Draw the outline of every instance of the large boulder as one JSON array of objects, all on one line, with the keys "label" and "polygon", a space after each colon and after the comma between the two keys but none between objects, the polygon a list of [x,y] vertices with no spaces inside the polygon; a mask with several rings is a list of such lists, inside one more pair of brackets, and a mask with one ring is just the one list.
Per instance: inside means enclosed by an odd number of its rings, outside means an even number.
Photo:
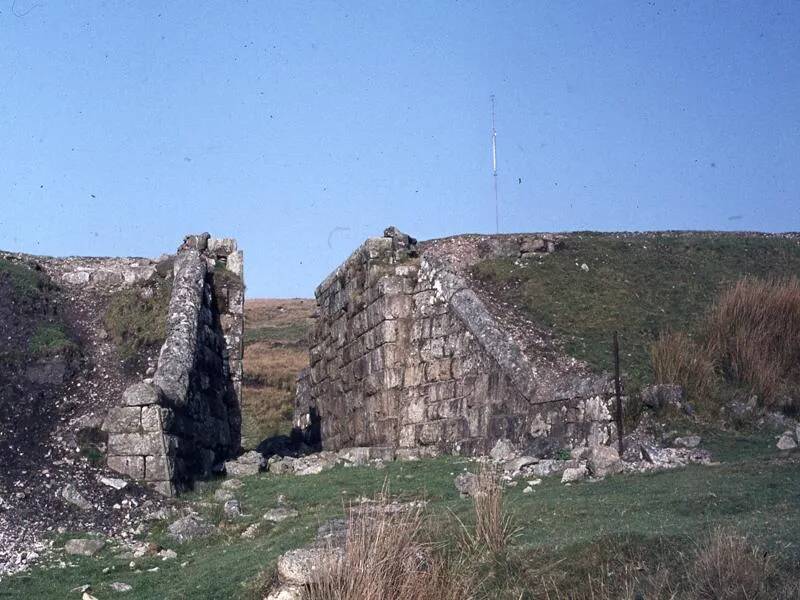
[{"label": "large boulder", "polygon": [[796,440],[792,431],[787,431],[782,434],[778,440],[777,445],[778,449],[783,450],[791,450],[797,448],[798,445]]},{"label": "large boulder", "polygon": [[225,471],[228,476],[237,477],[255,475],[266,466],[267,462],[263,455],[259,452],[255,451],[250,451],[243,454],[236,459],[225,462]]},{"label": "large boulder", "polygon": [[570,483],[580,481],[587,478],[589,474],[588,468],[584,465],[580,465],[576,467],[572,467],[565,469],[563,473],[561,483]]},{"label": "large boulder", "polygon": [[209,536],[214,533],[215,527],[196,514],[191,514],[179,519],[168,526],[168,535],[180,544],[190,540]]},{"label": "large boulder", "polygon": [[61,491],[61,497],[69,503],[83,510],[88,510],[92,509],[92,505],[77,489],[73,484],[66,484]]},{"label": "large boulder", "polygon": [[658,384],[649,386],[643,389],[641,393],[641,399],[643,404],[655,410],[660,410],[668,406],[680,407],[685,399],[685,391],[682,386],[674,384]]},{"label": "large boulder", "polygon": [[333,568],[342,555],[342,548],[332,548],[317,547],[313,548],[303,548],[287,552],[278,559],[277,566],[277,574],[280,582],[285,585],[292,586],[305,586],[314,582],[320,571]]},{"label": "large boulder", "polygon": [[589,471],[594,477],[601,478],[609,475],[619,473],[624,469],[617,449],[610,446],[594,446],[589,449],[588,455],[587,466]]},{"label": "large boulder", "polygon": [[459,492],[462,498],[467,497],[474,496],[478,486],[478,478],[476,474],[465,472],[456,476],[454,482],[456,488]]},{"label": "large boulder", "polygon": [[99,551],[105,546],[105,541],[98,539],[70,539],[65,544],[64,549],[67,554],[85,556],[92,556]]},{"label": "large boulder", "polygon": [[492,459],[498,462],[506,462],[517,456],[517,452],[514,446],[510,440],[503,438],[498,440],[490,452],[490,455]]}]

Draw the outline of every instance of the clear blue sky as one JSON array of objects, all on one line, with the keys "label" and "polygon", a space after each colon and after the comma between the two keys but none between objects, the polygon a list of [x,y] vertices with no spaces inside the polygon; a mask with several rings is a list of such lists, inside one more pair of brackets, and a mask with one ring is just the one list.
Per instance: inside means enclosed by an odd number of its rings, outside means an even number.
[{"label": "clear blue sky", "polygon": [[700,228],[779,231],[800,229],[800,3],[742,2],[341,2],[201,2],[0,0],[0,248],[43,254],[152,255],[174,250],[184,233],[202,231],[237,237],[244,251],[249,296],[305,296],[365,238],[393,224],[420,238],[494,230],[490,143],[490,94],[496,94],[502,231]]}]

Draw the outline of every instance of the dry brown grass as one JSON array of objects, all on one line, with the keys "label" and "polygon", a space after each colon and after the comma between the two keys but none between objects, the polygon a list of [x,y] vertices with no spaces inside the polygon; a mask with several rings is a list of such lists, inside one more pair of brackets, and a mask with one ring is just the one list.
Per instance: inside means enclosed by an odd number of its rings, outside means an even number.
[{"label": "dry brown grass", "polygon": [[377,508],[368,512],[352,511],[348,521],[348,531],[341,559],[327,562],[319,572],[314,582],[303,591],[303,600],[468,600],[475,597],[474,581],[461,562],[456,562],[442,553],[440,548],[429,541],[427,517],[421,507],[398,510],[387,510],[386,494],[381,494],[382,499]]},{"label": "dry brown grass", "polygon": [[514,525],[511,518],[504,509],[503,493],[502,484],[497,470],[490,465],[484,464],[477,474],[477,482],[476,489],[473,495],[473,509],[475,521],[474,531],[470,531],[460,520],[465,545],[471,551],[479,551],[485,549],[497,554],[503,552],[519,531]]},{"label": "dry brown grass", "polygon": [[308,354],[303,339],[312,322],[311,315],[316,304],[312,299],[265,300],[247,300],[245,307],[246,340],[244,354],[244,384],[242,404],[244,439],[244,446],[253,447],[267,437],[288,433],[291,428],[291,419],[297,376],[302,369],[308,365]]},{"label": "dry brown grass", "polygon": [[[751,388],[767,406],[787,408],[786,404],[792,402],[785,397],[785,391],[800,384],[800,280],[796,277],[779,280],[766,280],[747,277],[741,280],[724,292],[713,307],[708,318],[708,334],[709,344],[728,378]],[[795,410],[800,399],[794,398]]]},{"label": "dry brown grass", "polygon": [[717,528],[711,534],[706,542],[697,549],[696,556],[689,570],[689,585],[692,591],[692,598],[699,600],[757,600],[777,597],[770,590],[769,582],[776,572],[772,561],[767,553],[751,545],[746,538],[732,531]]},{"label": "dry brown grass", "polygon": [[689,398],[696,402],[705,403],[715,394],[718,381],[718,377],[712,360],[707,349],[696,342],[684,332],[662,332],[659,337],[650,347],[650,355],[654,373],[655,382],[661,384],[679,384],[686,390]]}]

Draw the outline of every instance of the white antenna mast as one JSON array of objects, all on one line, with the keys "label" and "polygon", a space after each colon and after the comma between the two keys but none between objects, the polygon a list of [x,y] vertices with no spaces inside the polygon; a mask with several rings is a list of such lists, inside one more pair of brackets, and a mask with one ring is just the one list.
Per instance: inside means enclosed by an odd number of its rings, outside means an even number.
[{"label": "white antenna mast", "polygon": [[497,174],[496,136],[495,119],[495,97],[492,93],[491,97],[492,109],[492,154],[493,176],[495,203],[496,233],[499,233],[499,204],[498,197]]}]

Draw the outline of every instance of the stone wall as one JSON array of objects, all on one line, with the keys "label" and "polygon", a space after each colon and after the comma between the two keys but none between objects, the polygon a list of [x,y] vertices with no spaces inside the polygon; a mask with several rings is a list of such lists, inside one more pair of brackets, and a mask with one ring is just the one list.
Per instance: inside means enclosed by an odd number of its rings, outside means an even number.
[{"label": "stone wall", "polygon": [[398,456],[442,452],[471,455],[484,454],[502,437],[524,446],[545,440],[563,446],[605,443],[615,434],[607,405],[612,392],[609,377],[585,373],[558,378],[533,365],[523,351],[512,342],[465,280],[432,255],[417,255],[413,239],[388,229],[384,237],[369,239],[316,289],[319,316],[311,338],[309,371],[301,375],[295,418],[296,427],[308,428],[313,416],[319,420],[322,447],[332,450],[355,446],[388,446],[396,449]]},{"label": "stone wall", "polygon": [[124,392],[121,405],[109,411],[104,427],[108,433],[108,466],[117,471],[146,482],[162,493],[170,495],[191,486],[194,479],[209,476],[216,467],[239,451],[241,431],[240,396],[241,392],[244,289],[242,275],[242,253],[238,251],[234,240],[211,238],[205,234],[187,237],[173,260],[173,288],[168,311],[167,338],[161,349],[154,377],[131,386]]}]

